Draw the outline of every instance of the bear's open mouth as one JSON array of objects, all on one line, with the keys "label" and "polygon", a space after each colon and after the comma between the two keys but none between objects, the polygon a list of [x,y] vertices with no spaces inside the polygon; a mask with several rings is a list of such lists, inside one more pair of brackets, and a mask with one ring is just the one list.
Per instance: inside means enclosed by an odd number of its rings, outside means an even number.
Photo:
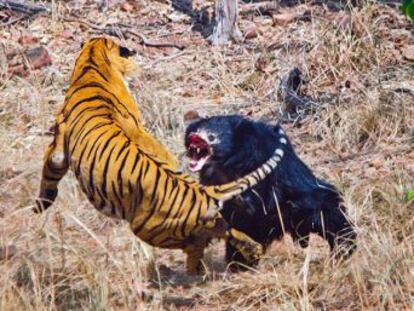
[{"label": "bear's open mouth", "polygon": [[205,140],[195,133],[192,133],[188,135],[186,146],[187,150],[187,155],[190,159],[189,168],[192,172],[196,172],[200,171],[210,158],[212,154],[211,149],[209,145]]}]

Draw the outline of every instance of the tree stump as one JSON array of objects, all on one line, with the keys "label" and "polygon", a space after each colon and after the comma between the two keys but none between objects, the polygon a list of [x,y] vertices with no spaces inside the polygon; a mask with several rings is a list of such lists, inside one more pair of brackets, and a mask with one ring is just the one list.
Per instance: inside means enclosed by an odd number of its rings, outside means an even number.
[{"label": "tree stump", "polygon": [[237,0],[217,0],[216,7],[215,16],[216,24],[214,28],[213,32],[209,39],[213,45],[222,45],[227,44],[230,40],[234,40],[236,42],[242,42],[242,35],[237,25],[238,7]]}]

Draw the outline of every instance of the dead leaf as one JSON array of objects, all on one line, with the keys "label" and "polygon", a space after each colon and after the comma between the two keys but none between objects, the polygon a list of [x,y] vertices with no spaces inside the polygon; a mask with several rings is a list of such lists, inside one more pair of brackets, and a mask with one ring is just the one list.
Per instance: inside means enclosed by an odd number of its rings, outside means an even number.
[{"label": "dead leaf", "polygon": [[403,48],[407,45],[409,44],[412,34],[411,32],[405,29],[391,29],[390,32],[391,40],[394,42],[396,47],[399,48]]},{"label": "dead leaf", "polygon": [[408,46],[402,50],[402,54],[406,59],[414,61],[414,45],[410,45]]},{"label": "dead leaf", "polygon": [[16,246],[12,245],[7,245],[9,246],[4,246],[0,247],[0,261],[5,260],[7,260],[11,258],[17,254],[17,250]]},{"label": "dead leaf", "polygon": [[18,39],[18,43],[20,43],[22,45],[31,45],[35,44],[39,42],[39,39],[36,37],[30,34],[22,34]]},{"label": "dead leaf", "polygon": [[16,75],[19,76],[24,77],[28,75],[28,72],[24,64],[18,64],[16,65],[10,66],[8,70],[8,73],[12,75]]},{"label": "dead leaf", "polygon": [[244,33],[244,35],[245,39],[250,39],[258,37],[259,31],[255,24],[253,23],[249,23],[246,27]]},{"label": "dead leaf", "polygon": [[268,66],[272,59],[272,54],[268,53],[270,54],[261,54],[255,63],[255,68],[256,70],[261,72],[264,73],[266,72],[266,67]]},{"label": "dead leaf", "polygon": [[185,89],[182,93],[181,95],[184,97],[194,97],[194,95],[192,91],[191,90]]},{"label": "dead leaf", "polygon": [[22,172],[17,171],[12,168],[8,168],[0,172],[0,179],[4,178],[6,179],[10,179],[16,176]]},{"label": "dead leaf", "polygon": [[221,104],[222,99],[222,95],[218,93],[216,93],[212,95],[212,99],[213,103],[219,105],[217,104]]},{"label": "dead leaf", "polygon": [[370,166],[374,167],[374,168],[378,169],[382,167],[383,167],[384,164],[382,160],[377,158],[378,159],[375,159],[370,162]]},{"label": "dead leaf", "polygon": [[125,2],[121,4],[121,10],[126,12],[130,12],[134,10],[134,6],[131,4],[127,2]]}]

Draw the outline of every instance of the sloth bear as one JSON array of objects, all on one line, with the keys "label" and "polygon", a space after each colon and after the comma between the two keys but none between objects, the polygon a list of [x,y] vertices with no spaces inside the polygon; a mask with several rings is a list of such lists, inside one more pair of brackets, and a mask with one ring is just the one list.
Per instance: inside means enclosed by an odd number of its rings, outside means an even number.
[{"label": "sloth bear", "polygon": [[[268,178],[236,199],[226,202],[221,212],[227,222],[233,227],[247,234],[262,245],[266,249],[272,241],[281,238],[287,232],[303,247],[308,247],[309,233],[316,233],[328,242],[332,253],[341,258],[349,256],[356,247],[356,233],[353,225],[348,218],[340,194],[334,186],[316,177],[312,172],[296,154],[283,129],[278,125],[272,125],[262,122],[254,122],[237,115],[217,116],[194,121],[187,127],[185,135],[185,146],[190,160],[189,165],[190,170],[199,173],[200,182],[205,185],[219,185],[236,179],[250,172],[270,157],[275,148],[282,148],[284,153],[278,167]],[[243,263],[238,269],[249,262],[230,244],[226,243],[226,261]]]}]

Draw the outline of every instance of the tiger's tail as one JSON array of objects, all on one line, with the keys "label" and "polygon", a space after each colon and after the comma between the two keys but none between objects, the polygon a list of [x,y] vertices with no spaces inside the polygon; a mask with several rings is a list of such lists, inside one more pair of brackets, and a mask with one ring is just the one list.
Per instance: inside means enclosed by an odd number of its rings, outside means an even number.
[{"label": "tiger's tail", "polygon": [[50,144],[45,153],[44,162],[41,178],[40,191],[38,199],[36,199],[36,206],[33,210],[38,213],[47,209],[54,201],[57,196],[58,190],[58,184],[59,182],[67,172],[69,166],[67,157],[65,152],[64,133],[64,125],[63,123],[55,127],[56,132],[55,133],[54,141]]},{"label": "tiger's tail", "polygon": [[[253,187],[266,178],[278,166],[278,162],[280,162],[284,155],[284,151],[282,147],[277,147],[274,151],[273,155],[262,165],[252,172],[232,182],[220,185],[212,186],[205,186],[204,189],[209,195],[217,200],[222,203],[235,197],[239,195],[248,189]],[[282,145],[287,145],[287,140],[282,129],[279,133],[280,136],[279,141]]]}]

